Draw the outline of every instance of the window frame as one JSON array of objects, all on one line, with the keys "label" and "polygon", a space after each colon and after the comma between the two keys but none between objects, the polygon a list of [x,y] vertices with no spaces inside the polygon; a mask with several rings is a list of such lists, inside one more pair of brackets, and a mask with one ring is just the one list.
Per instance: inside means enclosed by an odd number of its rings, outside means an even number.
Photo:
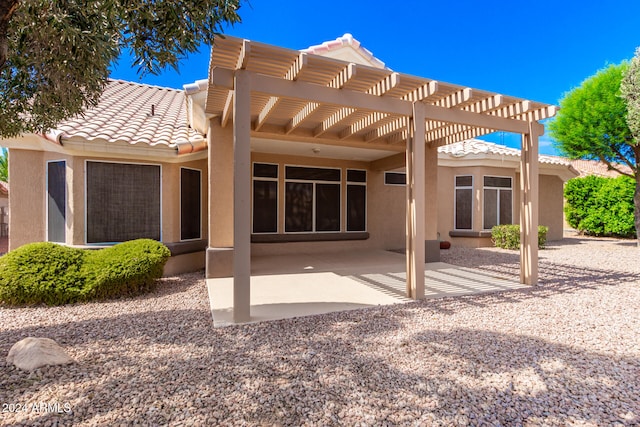
[{"label": "window frame", "polygon": [[[67,173],[67,159],[58,159],[54,160],[46,160],[45,187],[45,214],[46,212],[45,231],[46,241],[54,243],[66,243],[67,235],[68,208],[68,196]],[[64,185],[64,242],[55,242],[49,239],[49,169],[49,163],[59,163],[64,163],[65,176]]]},{"label": "window frame", "polygon": [[[251,163],[251,179],[252,177],[251,186],[251,234],[262,235],[272,235],[279,234],[280,226],[280,165],[276,163],[255,161]],[[255,214],[254,199],[254,181],[261,181],[276,182],[276,230],[273,232],[255,232],[254,227],[254,218]],[[276,166],[277,168],[277,175],[275,178],[271,177],[258,177],[254,176],[254,168],[255,164],[262,164]]]},{"label": "window frame", "polygon": [[[324,231],[316,231],[317,214],[316,197],[316,184],[329,184],[338,185],[340,196],[342,193],[343,169],[339,167],[314,166],[293,164],[284,164],[284,174],[283,179],[284,187],[283,200],[284,204],[283,229],[283,234],[322,234],[339,233],[343,231],[343,197],[339,197],[338,201],[340,213],[338,217],[340,222],[338,230]],[[287,195],[287,190],[286,185],[288,182],[301,183],[312,183],[312,225],[311,231],[286,231]],[[311,180],[299,179],[287,179],[287,167],[294,167],[316,169],[338,170],[341,178],[337,181]]]},{"label": "window frame", "polygon": [[163,242],[163,227],[164,223],[163,210],[164,203],[163,196],[163,168],[161,163],[137,162],[118,161],[108,160],[85,159],[84,163],[84,241],[85,245],[90,246],[109,246],[117,244],[122,242],[88,242],[88,166],[87,168],[88,163],[106,163],[113,164],[136,165],[154,166],[159,167],[159,211],[160,215],[159,220],[159,242]]},{"label": "window frame", "polygon": [[[385,171],[384,174],[383,178],[384,182],[384,185],[390,186],[401,187],[405,187],[406,185],[406,172]],[[403,184],[389,183],[387,181],[387,176],[392,174],[397,175],[404,175],[405,177],[405,183]]]},{"label": "window frame", "polygon": [[[466,174],[464,175],[454,175],[454,195],[453,199],[454,203],[454,230],[473,230],[474,220],[474,194],[475,176],[471,174]],[[470,228],[458,228],[457,225],[457,213],[458,215],[457,206],[457,189],[471,189],[471,223]],[[457,177],[471,177],[471,186],[457,186]]]},{"label": "window frame", "polygon": [[[482,229],[486,231],[492,228],[485,228],[486,208],[486,203],[485,190],[489,189],[497,191],[496,206],[497,217],[496,220],[497,224],[495,225],[500,225],[502,216],[501,213],[500,203],[501,199],[501,191],[507,191],[507,190],[511,192],[511,223],[513,223],[513,190],[514,178],[510,176],[488,175],[483,175],[483,180],[482,207]],[[510,187],[484,186],[486,177],[493,178],[506,178],[510,180]]]},{"label": "window frame", "polygon": [[[345,179],[344,214],[344,231],[347,233],[360,233],[368,231],[368,197],[367,186],[368,174],[366,169],[346,168],[344,177]],[[365,192],[364,215],[364,230],[348,230],[348,203],[349,201],[348,196],[348,192],[349,186],[357,186],[364,187]],[[349,181],[348,179],[349,171],[357,171],[365,173],[365,182],[355,181]]]},{"label": "window frame", "polygon": [[[180,241],[184,242],[202,240],[203,236],[203,217],[202,213],[203,201],[203,182],[202,175],[203,177],[202,169],[193,168],[184,166],[180,166],[180,178],[179,182],[180,188],[180,208],[179,213],[180,235]],[[200,221],[199,228],[199,236],[196,238],[184,239],[182,235],[182,194],[182,170],[188,170],[195,171],[199,173],[199,182],[200,186],[199,197],[199,217]]]}]

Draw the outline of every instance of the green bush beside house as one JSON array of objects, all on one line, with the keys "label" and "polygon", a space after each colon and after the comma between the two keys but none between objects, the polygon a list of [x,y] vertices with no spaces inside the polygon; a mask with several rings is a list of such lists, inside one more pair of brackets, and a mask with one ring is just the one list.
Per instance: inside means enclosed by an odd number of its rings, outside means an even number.
[{"label": "green bush beside house", "polygon": [[86,250],[67,247],[51,243],[36,243],[25,245],[0,257],[0,302],[12,305],[44,303],[48,305],[59,305],[89,300],[111,298],[126,295],[135,295],[147,292],[154,288],[155,280],[162,276],[163,268],[170,255],[168,248],[161,243],[150,239],[140,239],[118,244],[112,247],[96,250]]},{"label": "green bush beside house", "polygon": [[[495,246],[504,249],[519,249],[520,245],[520,226],[516,224],[516,225],[511,224],[509,225],[500,225],[492,227],[492,240]],[[548,231],[548,227],[544,226],[538,226],[538,248],[542,249],[545,247]]]}]

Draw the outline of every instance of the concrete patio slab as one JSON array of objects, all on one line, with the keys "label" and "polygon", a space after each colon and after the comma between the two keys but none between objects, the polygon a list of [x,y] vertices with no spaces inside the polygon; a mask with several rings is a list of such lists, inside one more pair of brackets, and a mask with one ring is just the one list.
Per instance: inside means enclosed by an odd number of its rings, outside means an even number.
[{"label": "concrete patio slab", "polygon": [[[311,315],[413,301],[406,297],[405,255],[386,251],[361,251],[312,254],[262,256],[252,258],[251,296],[251,322],[256,322]],[[517,289],[527,287],[515,281],[471,269],[439,262],[425,264],[425,298],[438,298]],[[222,278],[206,280],[215,327],[233,324],[232,308],[233,304],[233,278]]]}]

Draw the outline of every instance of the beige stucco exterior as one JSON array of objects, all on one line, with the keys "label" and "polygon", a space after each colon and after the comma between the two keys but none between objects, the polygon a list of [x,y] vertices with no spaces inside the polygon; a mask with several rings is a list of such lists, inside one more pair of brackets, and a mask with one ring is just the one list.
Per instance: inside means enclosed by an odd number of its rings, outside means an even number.
[{"label": "beige stucco exterior", "polygon": [[[11,204],[12,208],[10,250],[27,243],[46,240],[46,165],[48,161],[66,160],[67,164],[67,224],[66,243],[75,246],[86,246],[85,225],[85,166],[87,161],[157,164],[161,166],[162,210],[162,241],[166,243],[180,242],[180,167],[190,168],[202,171],[202,237],[209,240],[209,247],[229,250],[233,245],[232,184],[231,179],[233,168],[232,154],[233,149],[229,128],[213,128],[211,142],[218,152],[216,157],[175,163],[140,159],[115,159],[110,157],[76,156],[44,151],[11,149],[10,172],[12,176]],[[252,152],[251,162],[278,164],[280,172],[278,183],[278,234],[284,234],[284,196],[285,190],[284,167],[288,165],[297,166],[341,168],[342,220],[341,232],[347,234],[344,208],[346,197],[346,169],[367,170],[366,195],[366,220],[368,237],[364,239],[342,240],[260,243],[251,243],[251,255],[307,253],[341,250],[379,249],[394,250],[404,249],[406,244],[406,186],[385,185],[385,171],[372,168],[373,162]],[[433,204],[433,197],[427,197],[425,218],[426,234],[435,239],[451,241],[454,246],[476,247],[492,245],[489,237],[453,237],[449,235],[454,228],[454,201],[455,177],[461,175],[473,175],[473,231],[483,231],[483,218],[482,181],[484,176],[509,177],[513,179],[513,218],[516,223],[520,213],[518,200],[519,174],[512,164],[505,167],[487,166],[465,166],[457,167],[432,165],[426,168],[427,181],[433,184],[438,202]],[[540,174],[540,224],[549,227],[548,240],[557,240],[563,237],[563,178],[552,174]],[[168,263],[167,274],[204,267],[205,261],[204,251],[194,255],[182,255]],[[209,231],[207,218],[210,210],[217,229]],[[431,206],[437,206],[437,222],[432,220]],[[212,180],[207,179],[212,170]],[[232,259],[227,256],[225,264]]]},{"label": "beige stucco exterior", "polygon": [[44,151],[11,149],[10,173],[12,177],[11,183],[17,190],[10,192],[10,205],[14,209],[10,221],[10,250],[27,243],[47,240],[46,220],[46,166],[49,161],[66,161],[67,202],[66,207],[66,244],[76,246],[87,246],[85,230],[85,174],[87,161],[160,165],[161,170],[161,231],[162,241],[166,243],[180,242],[180,169],[184,167],[201,171],[202,175],[201,223],[202,239],[206,239],[208,225],[206,220],[207,215],[208,173],[206,159],[187,161],[180,163],[159,162],[152,160],[103,157],[99,156],[76,156]]}]

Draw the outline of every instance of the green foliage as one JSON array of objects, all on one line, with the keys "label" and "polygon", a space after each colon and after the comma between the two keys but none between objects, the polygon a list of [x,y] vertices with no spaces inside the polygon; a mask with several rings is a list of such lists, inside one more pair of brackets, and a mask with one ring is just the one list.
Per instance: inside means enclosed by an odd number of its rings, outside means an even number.
[{"label": "green foliage", "polygon": [[606,236],[631,237],[635,235],[634,218],[634,195],[636,183],[632,178],[621,176],[617,178],[609,178],[590,176],[582,178],[573,178],[567,182],[564,192],[566,201],[565,214],[568,222],[572,227],[581,232],[589,235]]},{"label": "green foliage", "polygon": [[626,121],[627,112],[626,103],[620,96],[620,86],[623,74],[628,66],[625,62],[619,65],[611,65],[584,81],[581,86],[570,91],[560,102],[560,109],[556,117],[549,125],[551,136],[556,140],[556,148],[565,155],[571,158],[584,158],[602,161],[615,169],[619,163],[635,167],[637,163],[632,144],[632,136]]},{"label": "green foliage", "polygon": [[156,73],[168,66],[177,67],[178,61],[191,52],[195,52],[202,43],[209,44],[222,32],[224,25],[241,21],[237,13],[241,0],[185,0],[178,2],[171,0],[9,0],[0,3],[0,137],[9,137],[28,132],[45,132],[64,120],[82,112],[83,108],[96,104],[104,88],[111,64],[116,61],[123,49],[130,49],[140,73]]},{"label": "green foliage", "polygon": [[[497,225],[492,228],[492,240],[495,246],[499,248],[517,250],[520,246],[520,226],[516,224],[511,224],[507,225]],[[538,226],[538,247],[541,249],[545,247],[548,231],[548,227],[544,226]]]},{"label": "green foliage", "polygon": [[626,120],[629,128],[634,138],[635,145],[640,144],[640,48],[637,48],[634,56],[629,65],[622,79],[621,86],[621,94],[626,103],[628,112]]},{"label": "green foliage", "polygon": [[0,162],[0,181],[8,182],[8,151],[5,147],[1,149]]},{"label": "green foliage", "polygon": [[0,257],[0,301],[9,304],[31,304],[44,303],[48,305],[60,305],[69,303],[144,293],[152,289],[156,279],[161,277],[164,265],[171,254],[162,243],[147,239],[140,239],[97,250],[85,250],[67,247],[51,243],[36,243],[25,245]]}]

